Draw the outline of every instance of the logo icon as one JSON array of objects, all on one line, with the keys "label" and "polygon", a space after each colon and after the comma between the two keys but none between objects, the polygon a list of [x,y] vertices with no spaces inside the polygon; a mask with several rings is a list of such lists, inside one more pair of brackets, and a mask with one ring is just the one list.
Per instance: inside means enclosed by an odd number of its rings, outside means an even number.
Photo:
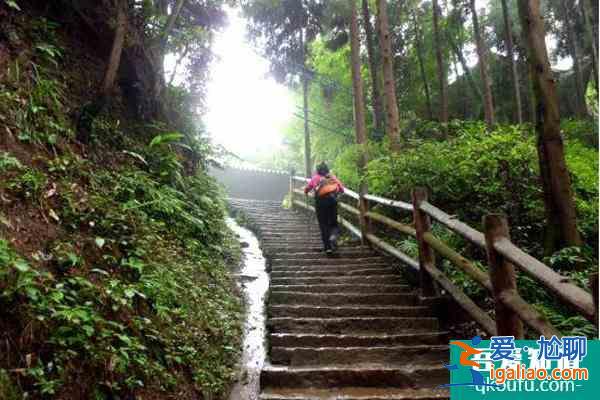
[{"label": "logo icon", "polygon": [[[444,367],[451,371],[459,369],[459,366],[468,367],[471,374],[472,382],[458,383],[452,383],[441,385],[439,387],[466,386],[485,386],[498,387],[502,385],[486,383],[482,374],[474,368],[480,368],[481,364],[468,358],[482,353],[483,352],[465,343],[458,341],[451,341],[450,346],[456,346],[462,349],[460,355],[458,364],[449,364]],[[476,336],[471,339],[471,344],[475,346],[479,345],[482,337]]]}]

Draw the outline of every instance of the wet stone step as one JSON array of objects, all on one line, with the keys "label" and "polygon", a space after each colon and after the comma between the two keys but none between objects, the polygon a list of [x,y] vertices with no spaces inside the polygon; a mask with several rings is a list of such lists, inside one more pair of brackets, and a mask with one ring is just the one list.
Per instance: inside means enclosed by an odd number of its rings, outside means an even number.
[{"label": "wet stone step", "polygon": [[389,263],[389,260],[383,257],[378,256],[368,257],[341,257],[326,257],[316,258],[312,257],[296,258],[271,258],[271,265],[313,265],[317,264],[324,265],[339,265],[379,263]]},{"label": "wet stone step", "polygon": [[431,316],[431,311],[429,307],[415,306],[374,306],[376,305],[362,306],[358,305],[352,306],[314,306],[300,304],[302,305],[269,305],[268,310],[268,316],[273,317],[293,317],[316,318],[360,317],[408,317]]},{"label": "wet stone step", "polygon": [[269,334],[269,342],[272,347],[364,347],[407,345],[423,344],[432,345],[448,344],[447,332],[430,331],[422,330],[424,331],[406,333],[358,334],[326,334],[304,333],[294,333],[286,332]]},{"label": "wet stone step", "polygon": [[331,388],[359,386],[368,387],[427,388],[434,388],[449,381],[449,372],[441,365],[431,365],[409,364],[405,366],[392,366],[367,364],[363,366],[359,364],[351,366],[344,365],[321,367],[308,367],[264,366],[261,375],[261,387],[327,387]]},{"label": "wet stone step", "polygon": [[352,305],[415,305],[417,301],[415,294],[409,293],[354,293],[350,292],[346,293],[315,293],[284,291],[270,291],[269,298],[270,303],[275,305],[290,304],[321,305],[329,306]]},{"label": "wet stone step", "polygon": [[301,272],[305,271],[308,272],[317,270],[318,271],[330,271],[341,272],[341,273],[354,270],[379,269],[389,268],[391,269],[387,263],[358,264],[342,265],[337,265],[325,264],[321,265],[317,263],[312,265],[271,265],[271,270],[279,272]]},{"label": "wet stone step", "polygon": [[351,387],[343,388],[265,388],[260,396],[260,400],[363,400],[438,400],[449,399],[449,391],[446,389],[409,389],[387,388]]},{"label": "wet stone step", "polygon": [[281,260],[281,261],[289,259],[301,259],[308,258],[322,260],[331,258],[335,259],[344,258],[365,258],[378,257],[378,254],[374,252],[369,252],[362,250],[343,247],[339,247],[334,257],[327,256],[327,255],[321,252],[308,252],[302,249],[298,252],[294,252],[280,253],[273,257],[272,256],[272,260]]},{"label": "wet stone step", "polygon": [[344,275],[340,276],[303,277],[303,278],[294,276],[289,278],[274,278],[272,275],[271,284],[274,285],[315,284],[358,283],[369,284],[402,284],[404,282],[400,276],[395,274],[387,274],[383,275],[351,276]]},{"label": "wet stone step", "polygon": [[431,331],[438,328],[438,324],[437,319],[429,317],[357,317],[335,318],[302,318],[278,317],[269,319],[267,325],[271,333],[286,332],[332,334],[356,334],[379,333],[421,331]]},{"label": "wet stone step", "polygon": [[270,354],[271,364],[298,366],[319,365],[321,366],[346,364],[369,363],[403,365],[414,363],[432,363],[439,362],[441,366],[444,361],[449,359],[448,346],[440,345],[436,346],[424,345],[417,346],[385,346],[365,348],[361,347],[322,347],[318,348],[304,347],[272,347]]},{"label": "wet stone step", "polygon": [[288,285],[271,285],[270,290],[274,291],[278,291],[320,293],[341,293],[345,292],[356,293],[368,292],[375,293],[404,293],[411,292],[414,290],[406,285],[378,284],[313,284],[309,285],[297,284],[299,285],[292,284]]},{"label": "wet stone step", "polygon": [[271,272],[271,278],[315,277],[319,277],[332,276],[336,277],[343,276],[354,276],[377,275],[384,275],[393,274],[393,269],[388,267],[384,268],[366,268],[358,267],[360,268],[350,269],[352,268],[337,270],[339,269],[327,269],[304,271],[298,271],[292,272],[286,271],[282,272],[276,271]]}]

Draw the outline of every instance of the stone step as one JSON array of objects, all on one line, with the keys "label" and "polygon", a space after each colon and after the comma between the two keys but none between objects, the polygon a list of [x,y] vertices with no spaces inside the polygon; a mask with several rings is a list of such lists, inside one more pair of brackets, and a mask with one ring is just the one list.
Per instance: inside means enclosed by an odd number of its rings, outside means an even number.
[{"label": "stone step", "polygon": [[[315,254],[319,253],[323,254],[323,248],[322,244],[316,245],[310,245],[306,244],[302,245],[285,245],[279,244],[279,245],[271,243],[267,246],[263,243],[261,247],[267,250],[269,256],[276,256],[281,257],[285,254],[290,254],[305,253],[307,252]],[[337,250],[336,254],[340,255],[345,254],[353,254],[351,249],[351,251],[346,250],[346,248],[341,247]]]},{"label": "stone step", "polygon": [[[273,260],[300,259],[309,258],[322,260],[323,259],[327,259],[330,257],[319,251],[308,252],[301,248],[298,252],[291,252],[277,254],[276,256],[272,257]],[[336,258],[363,258],[378,257],[379,255],[373,251],[340,246],[336,253]]]},{"label": "stone step", "polygon": [[333,306],[350,305],[416,305],[417,301],[417,296],[413,293],[371,293],[367,292],[329,293],[314,293],[287,291],[271,291],[269,294],[269,303],[276,305],[296,304],[313,305]]},{"label": "stone step", "polygon": [[274,278],[272,273],[271,284],[272,285],[316,284],[349,284],[353,283],[374,284],[400,284],[404,283],[400,275],[396,274],[372,275],[352,276],[350,275],[336,276],[298,277]]},{"label": "stone step", "polygon": [[442,365],[437,363],[432,365],[410,364],[406,366],[396,366],[371,364],[341,365],[321,367],[315,366],[292,367],[267,365],[263,368],[260,379],[262,387],[314,387],[333,388],[363,386],[361,387],[432,388],[449,382],[449,372]]},{"label": "stone step", "polygon": [[304,271],[308,272],[317,270],[318,271],[326,271],[345,272],[351,270],[356,270],[377,269],[388,268],[393,273],[394,270],[386,263],[346,264],[348,265],[340,264],[325,264],[321,265],[317,263],[312,265],[270,265],[271,271],[284,272],[300,272]]},{"label": "stone step", "polygon": [[386,388],[354,387],[332,388],[273,388],[269,387],[264,389],[259,398],[261,400],[365,400],[445,400],[449,399],[449,391],[446,389],[411,389]]},{"label": "stone step", "polygon": [[363,347],[321,347],[317,348],[311,347],[272,347],[270,354],[270,360],[272,364],[281,365],[302,366],[317,365],[321,366],[332,365],[370,363],[400,365],[430,363],[438,363],[442,365],[449,360],[449,347],[445,345],[421,345],[417,346],[384,346],[367,348]]},{"label": "stone step", "polygon": [[300,278],[313,277],[321,277],[332,276],[336,277],[343,276],[354,276],[377,275],[389,275],[394,274],[394,270],[390,267],[380,268],[369,268],[360,267],[356,268],[340,269],[342,270],[335,269],[305,270],[292,272],[288,271],[275,271],[271,272],[271,278],[291,278],[296,277]]},{"label": "stone step", "polygon": [[316,284],[308,285],[304,284],[276,285],[271,285],[269,290],[273,291],[302,292],[313,293],[344,293],[348,292],[353,293],[361,293],[365,292],[369,293],[406,293],[413,292],[414,289],[407,285],[393,284],[358,284]]},{"label": "stone step", "polygon": [[328,257],[324,255],[320,257],[284,258],[271,258],[271,266],[280,265],[343,265],[360,264],[383,263],[389,264],[389,260],[381,256],[361,257],[345,257],[340,256]]},{"label": "stone step", "polygon": [[376,305],[362,306],[358,305],[352,306],[347,305],[341,306],[323,306],[305,305],[302,304],[298,305],[268,305],[268,317],[294,317],[317,318],[359,317],[406,317],[431,316],[431,311],[429,307],[417,306],[382,306]]},{"label": "stone step", "polygon": [[409,332],[393,334],[388,333],[376,334],[325,334],[303,333],[294,333],[286,332],[269,334],[269,342],[271,346],[277,347],[367,347],[426,344],[431,345],[448,344],[448,332],[430,331],[425,330],[421,332]]},{"label": "stone step", "polygon": [[275,333],[291,332],[306,333],[331,334],[372,334],[376,333],[430,331],[438,329],[438,322],[436,318],[428,317],[356,317],[334,318],[302,318],[279,317],[275,318],[270,318],[267,323],[270,332]]}]

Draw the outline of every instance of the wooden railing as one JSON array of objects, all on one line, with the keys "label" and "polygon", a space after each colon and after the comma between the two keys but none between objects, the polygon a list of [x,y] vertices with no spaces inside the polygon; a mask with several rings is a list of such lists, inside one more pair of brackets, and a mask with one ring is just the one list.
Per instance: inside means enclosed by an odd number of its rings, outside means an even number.
[{"label": "wooden railing", "polygon": [[[547,321],[545,317],[519,295],[517,284],[515,266],[541,284],[541,288],[548,290],[559,300],[598,326],[598,273],[594,273],[590,278],[593,295],[522,250],[511,242],[507,220],[502,214],[487,214],[483,220],[483,233],[460,221],[429,203],[427,189],[415,188],[412,193],[412,203],[388,199],[366,193],[362,195],[346,188],[343,196],[357,203],[358,207],[339,201],[339,207],[359,220],[357,226],[340,215],[339,220],[341,224],[364,243],[377,248],[393,256],[417,272],[419,277],[420,295],[424,297],[436,296],[441,287],[490,335],[508,335],[523,338],[523,323],[544,336],[560,335],[559,331]],[[435,258],[437,253],[461,270],[491,294],[495,305],[495,321],[441,271],[436,267]],[[431,232],[431,219],[487,252],[488,272],[484,271],[442,241]],[[378,224],[415,238],[418,244],[418,261],[412,258],[374,233]],[[290,179],[290,198],[292,206],[314,211],[314,207],[308,204],[308,198],[298,186],[304,186],[308,180],[291,174]],[[374,203],[412,214],[412,224],[408,225],[368,209],[368,203]]]}]

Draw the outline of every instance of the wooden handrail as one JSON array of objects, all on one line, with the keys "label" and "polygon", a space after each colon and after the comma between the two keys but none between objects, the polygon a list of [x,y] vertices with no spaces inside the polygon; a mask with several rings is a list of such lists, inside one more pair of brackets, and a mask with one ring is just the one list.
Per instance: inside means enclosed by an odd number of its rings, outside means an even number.
[{"label": "wooden handrail", "polygon": [[382,223],[388,226],[401,232],[409,235],[415,237],[416,235],[415,229],[409,225],[403,224],[383,215],[370,211],[365,214],[370,219]]},{"label": "wooden handrail", "polygon": [[363,197],[369,201],[373,201],[377,203],[407,211],[412,212],[413,208],[412,204],[401,201],[388,199],[383,197],[367,194]]},{"label": "wooden handrail", "polygon": [[462,236],[468,240],[482,248],[485,248],[485,239],[483,234],[466,224],[439,209],[428,202],[423,202],[419,208],[437,221],[446,226],[446,227]]},{"label": "wooden handrail", "polygon": [[359,228],[354,225],[341,216],[338,217],[338,218],[341,224],[359,239],[362,239],[362,234]]},{"label": "wooden handrail", "polygon": [[[340,223],[354,235],[398,259],[419,273],[422,289],[433,281],[442,287],[490,335],[501,334],[522,337],[522,322],[545,336],[560,335],[559,331],[549,323],[545,317],[519,295],[514,270],[514,265],[538,281],[565,303],[573,307],[587,319],[597,324],[597,305],[592,295],[519,248],[511,242],[505,217],[498,215],[488,215],[485,219],[486,235],[467,224],[444,212],[427,201],[427,192],[421,189],[413,193],[413,204],[388,199],[363,192],[362,199],[407,211],[413,211],[413,221],[420,221],[421,232],[418,236],[415,227],[401,223],[381,214],[340,202],[340,207],[351,214],[358,217],[361,224],[359,228],[340,216]],[[437,252],[463,271],[494,296],[496,307],[496,322],[480,308],[441,271],[435,267],[432,250]],[[483,271],[429,231],[429,217],[481,248],[487,250],[490,273]],[[426,256],[417,261],[363,227],[371,221],[376,221],[400,232],[418,238],[420,255],[426,251]],[[292,198],[292,203],[314,212],[316,208]],[[347,188],[345,196],[361,201],[361,195]],[[291,193],[305,195],[303,191],[290,184]],[[305,178],[291,176],[291,181],[307,182]]]},{"label": "wooden handrail", "polygon": [[423,235],[423,239],[433,248],[456,266],[461,269],[469,275],[483,287],[491,292],[492,290],[492,284],[488,273],[480,270],[467,259],[452,249],[439,239],[429,232]]},{"label": "wooden handrail", "polygon": [[360,213],[360,212],[357,208],[341,202],[339,202],[338,205],[343,209],[353,214],[358,216]]},{"label": "wooden handrail", "polygon": [[493,336],[497,334],[495,323],[488,314],[474,303],[466,294],[450,281],[447,276],[443,274],[440,270],[431,265],[426,265],[428,272],[432,277],[437,282],[441,285],[443,289],[447,291],[460,306],[490,335]]},{"label": "wooden handrail", "polygon": [[392,255],[409,266],[414,270],[417,271],[420,269],[418,263],[413,259],[409,256],[397,249],[393,246],[379,238],[373,234],[367,234],[366,237],[371,243],[378,247],[382,250]]},{"label": "wooden handrail", "polygon": [[344,192],[341,194],[352,198],[356,200],[359,200],[360,196],[358,193],[350,189],[346,188],[344,188]]},{"label": "wooden handrail", "polygon": [[501,254],[525,272],[543,284],[547,288],[564,301],[577,309],[584,317],[592,322],[596,322],[594,301],[592,295],[579,287],[568,281],[568,279],[552,270],[552,269],[520,249],[509,240],[505,239],[501,239],[493,243],[495,249]]},{"label": "wooden handrail", "polygon": [[303,177],[297,176],[293,176],[292,179],[300,182],[306,183],[310,181],[310,179]]}]

